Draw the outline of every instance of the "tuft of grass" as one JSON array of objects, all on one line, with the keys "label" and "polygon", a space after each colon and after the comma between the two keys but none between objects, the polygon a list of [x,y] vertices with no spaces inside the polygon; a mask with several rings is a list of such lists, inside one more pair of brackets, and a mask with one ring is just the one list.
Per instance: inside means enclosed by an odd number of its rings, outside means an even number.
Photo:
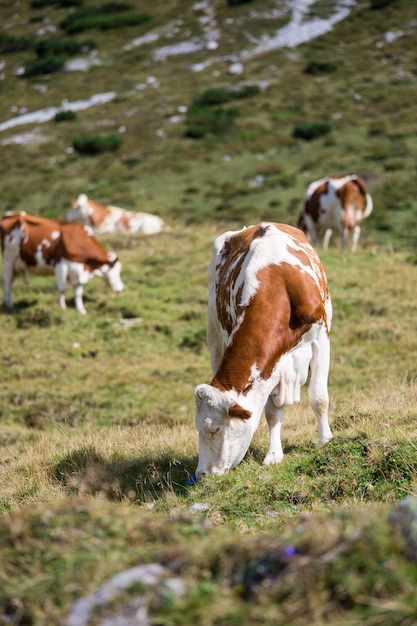
[{"label": "tuft of grass", "polygon": [[93,29],[106,30],[129,26],[136,26],[148,23],[151,19],[148,13],[140,13],[130,10],[131,6],[125,3],[110,2],[97,6],[91,6],[83,7],[74,12],[60,24],[67,34],[71,35]]},{"label": "tuft of grass", "polygon": [[34,327],[49,328],[53,326],[62,324],[63,320],[62,315],[59,314],[59,310],[55,310],[41,306],[19,311],[16,317],[16,326],[20,329],[29,329]]},{"label": "tuft of grass", "polygon": [[29,77],[52,74],[63,69],[67,60],[67,56],[63,54],[59,55],[51,55],[29,60],[25,64],[23,77]]},{"label": "tuft of grass", "polygon": [[320,121],[316,122],[302,122],[296,125],[293,130],[293,136],[296,138],[300,138],[309,141],[313,140],[319,137],[324,136],[328,134],[332,131],[332,127],[330,123],[326,121]]},{"label": "tuft of grass", "polygon": [[114,152],[121,146],[122,140],[120,133],[112,133],[108,134],[102,133],[95,133],[93,134],[80,134],[75,136],[73,140],[73,147],[78,153],[93,156],[107,151]]},{"label": "tuft of grass", "polygon": [[74,55],[86,50],[92,50],[96,48],[96,43],[92,40],[76,41],[71,38],[65,38],[55,37],[53,38],[43,39],[38,42],[35,47],[35,51],[39,57],[44,57],[65,55],[70,56]]},{"label": "tuft of grass", "polygon": [[305,68],[305,73],[315,75],[319,75],[324,74],[335,71],[338,66],[335,61],[321,60],[310,60]]},{"label": "tuft of grass", "polygon": [[54,118],[56,122],[72,121],[76,119],[77,116],[75,112],[71,110],[63,110],[55,114],[55,118]]},{"label": "tuft of grass", "polygon": [[84,0],[30,0],[30,6],[35,9],[39,8],[43,8],[51,6],[57,6],[61,8],[74,7],[79,7],[83,4]]},{"label": "tuft of grass", "polygon": [[192,104],[193,106],[198,107],[217,105],[223,104],[227,102],[231,99],[231,92],[225,88],[220,87],[216,88],[210,88],[194,98]]},{"label": "tuft of grass", "polygon": [[32,49],[35,45],[35,39],[32,35],[16,36],[8,34],[4,33],[0,33],[0,53],[5,54],[19,52],[28,50]]},{"label": "tuft of grass", "polygon": [[193,105],[187,110],[187,124],[184,136],[195,139],[200,139],[204,137],[208,134],[221,135],[232,131],[235,120],[239,113],[238,109],[234,108],[229,108],[201,106]]}]

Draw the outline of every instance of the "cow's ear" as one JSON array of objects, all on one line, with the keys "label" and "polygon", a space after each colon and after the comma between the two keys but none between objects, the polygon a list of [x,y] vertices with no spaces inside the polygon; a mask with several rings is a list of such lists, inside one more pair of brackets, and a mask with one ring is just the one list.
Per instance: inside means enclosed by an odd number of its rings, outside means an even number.
[{"label": "cow's ear", "polygon": [[250,418],[252,416],[252,412],[242,408],[239,404],[235,403],[229,407],[228,413],[230,417],[240,418],[245,420]]},{"label": "cow's ear", "polygon": [[205,384],[201,384],[196,386],[194,391],[195,395],[195,399],[196,401],[197,407],[201,406],[202,403],[204,399],[207,399],[207,387],[209,387]]}]

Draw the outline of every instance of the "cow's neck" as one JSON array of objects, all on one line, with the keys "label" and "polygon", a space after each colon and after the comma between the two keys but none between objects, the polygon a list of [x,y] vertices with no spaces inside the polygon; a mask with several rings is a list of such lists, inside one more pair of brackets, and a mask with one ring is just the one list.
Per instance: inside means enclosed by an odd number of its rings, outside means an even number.
[{"label": "cow's neck", "polygon": [[95,228],[101,225],[106,218],[109,212],[107,208],[104,206],[90,201],[91,205],[93,206],[93,210],[90,215],[91,225]]},{"label": "cow's neck", "polygon": [[231,407],[234,404],[238,406],[237,413],[235,409],[236,416],[240,416],[239,414],[240,410],[248,411],[251,415],[251,424],[255,431],[258,426],[260,421],[263,409],[272,391],[279,381],[279,374],[275,372],[268,379],[264,379],[259,376],[254,376],[243,390],[241,390],[229,384],[226,388],[219,378],[215,376],[210,384],[226,393],[231,403]]},{"label": "cow's neck", "polygon": [[288,329],[283,332],[274,328],[272,323],[268,328],[262,325],[252,326],[251,332],[247,332],[245,321],[235,335],[234,340],[226,349],[219,367],[210,384],[224,391],[234,390],[239,394],[246,396],[253,388],[263,382],[273,379],[277,364],[283,355],[289,352],[298,345],[304,334],[312,326],[308,324],[294,330]]}]

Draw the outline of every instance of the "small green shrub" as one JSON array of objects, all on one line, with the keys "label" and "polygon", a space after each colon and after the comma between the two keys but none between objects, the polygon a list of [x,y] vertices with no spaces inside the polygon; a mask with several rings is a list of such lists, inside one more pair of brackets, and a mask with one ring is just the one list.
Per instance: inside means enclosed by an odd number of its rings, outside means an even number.
[{"label": "small green shrub", "polygon": [[66,110],[56,113],[55,118],[54,118],[56,122],[71,121],[76,119],[76,114],[74,111],[70,110]]},{"label": "small green shrub", "polygon": [[62,38],[54,37],[56,38],[45,39],[38,42],[35,47],[35,51],[39,57],[55,56],[64,54],[69,56],[80,53],[86,49],[91,50],[96,48],[96,44],[93,40],[78,41],[68,38]]},{"label": "small green shrub", "polygon": [[332,131],[332,127],[330,123],[326,121],[320,121],[318,122],[303,122],[295,126],[293,133],[293,137],[298,138],[304,139],[308,141],[312,140],[321,136],[326,135]]},{"label": "small green shrub", "polygon": [[107,30],[129,26],[136,26],[148,22],[150,19],[149,15],[132,12],[119,16],[105,15],[94,18],[85,18],[74,23],[65,31],[69,34],[73,34],[85,31],[91,29]]},{"label": "small green shrub", "polygon": [[200,107],[224,104],[231,99],[231,93],[228,89],[224,88],[212,88],[205,91],[200,95],[195,97],[191,106]]},{"label": "small green shrub", "polygon": [[241,99],[258,95],[261,91],[259,85],[247,85],[240,89],[234,89],[230,90],[222,87],[212,88],[206,90],[201,94],[195,97],[192,103],[192,106],[200,107],[218,105],[224,104],[232,100]]},{"label": "small green shrub", "polygon": [[15,52],[24,51],[33,48],[35,40],[33,36],[28,36],[18,37],[10,35],[4,33],[0,33],[0,53],[3,54]]},{"label": "small green shrub", "polygon": [[213,108],[207,107],[191,106],[187,113],[187,121],[186,136],[192,138],[201,138],[210,133],[217,135],[225,134],[232,130],[235,118],[237,117],[239,112],[236,108],[230,108],[226,109],[221,107]]},{"label": "small green shrub", "polygon": [[381,9],[386,7],[395,2],[397,0],[370,0],[370,5],[371,9]]},{"label": "small green shrub", "polygon": [[120,147],[122,139],[119,133],[106,134],[102,134],[81,134],[75,137],[73,141],[73,147],[78,153],[88,155],[95,155],[107,151],[115,151]]},{"label": "small green shrub", "polygon": [[254,0],[228,0],[228,5],[231,6],[237,6],[242,4],[246,4],[251,2]]},{"label": "small green shrub", "polygon": [[252,85],[247,85],[238,90],[232,90],[231,94],[234,99],[242,99],[255,96],[260,94],[261,92],[259,85],[254,84]]},{"label": "small green shrub", "polygon": [[203,126],[188,125],[185,132],[185,136],[189,138],[196,139],[202,139],[209,131],[207,127]]},{"label": "small green shrub", "polygon": [[91,29],[97,29],[104,30],[128,26],[135,26],[149,22],[151,18],[148,14],[131,11],[131,6],[128,4],[110,2],[99,6],[91,6],[82,8],[70,15],[61,25],[67,34],[73,34],[85,31]]},{"label": "small green shrub", "polygon": [[31,8],[42,8],[56,5],[61,8],[74,7],[79,7],[83,4],[83,0],[31,0],[30,4]]},{"label": "small green shrub", "polygon": [[319,75],[324,73],[328,73],[337,70],[337,63],[333,61],[326,61],[310,60],[304,70],[305,73],[315,75]]},{"label": "small green shrub", "polygon": [[51,74],[55,72],[60,71],[65,65],[67,59],[67,55],[49,55],[51,56],[43,57],[27,61],[25,64],[25,70],[24,77],[29,77],[38,75],[42,75]]}]

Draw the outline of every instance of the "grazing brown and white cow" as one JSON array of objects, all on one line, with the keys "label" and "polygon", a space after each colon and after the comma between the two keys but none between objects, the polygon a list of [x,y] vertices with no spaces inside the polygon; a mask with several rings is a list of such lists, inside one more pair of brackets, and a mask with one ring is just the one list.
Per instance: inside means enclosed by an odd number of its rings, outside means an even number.
[{"label": "grazing brown and white cow", "polygon": [[351,238],[351,251],[356,251],[360,234],[361,222],[371,214],[373,207],[373,202],[371,196],[366,190],[364,182],[355,174],[343,177],[327,177],[313,182],[309,185],[304,199],[303,208],[298,223],[298,227],[311,237],[312,242],[316,245],[318,240],[317,230],[325,230],[323,241],[323,248],[327,249],[333,229],[337,230],[341,236],[341,248],[345,249],[350,234]]},{"label": "grazing brown and white cow", "polygon": [[72,208],[68,211],[66,216],[68,221],[78,222],[92,227],[96,233],[109,233],[120,232],[124,233],[150,235],[158,233],[165,229],[165,223],[163,219],[156,215],[148,214],[150,213],[128,211],[119,207],[108,205],[104,205],[94,202],[88,198],[86,194],[80,194],[77,199],[72,200]]},{"label": "grazing brown and white cow", "polygon": [[120,277],[121,265],[115,252],[107,252],[99,242],[93,237],[91,228],[82,225],[57,221],[22,213],[7,213],[0,222],[0,231],[3,259],[3,272],[4,304],[6,308],[12,308],[11,290],[14,277],[28,272],[40,275],[55,274],[59,293],[59,304],[61,308],[66,309],[65,295],[67,280],[74,286],[75,306],[79,313],[85,314],[86,310],[83,303],[83,285],[93,276],[101,276],[114,292],[120,292],[124,287]]},{"label": "grazing brown and white cow", "polygon": [[284,406],[300,401],[300,389],[306,382],[310,370],[309,399],[318,422],[320,444],[326,443],[332,436],[328,420],[328,375],[330,359],[330,342],[329,335],[332,313],[331,301],[325,273],[317,254],[300,230],[287,225],[264,222],[238,231],[227,232],[215,239],[212,258],[208,271],[209,293],[207,335],[213,377],[210,384],[200,384],[195,388],[196,410],[195,424],[199,434],[198,464],[195,479],[212,474],[222,474],[238,465],[246,453],[264,410],[270,433],[269,445],[264,464],[278,463],[284,458],[280,435]]}]

